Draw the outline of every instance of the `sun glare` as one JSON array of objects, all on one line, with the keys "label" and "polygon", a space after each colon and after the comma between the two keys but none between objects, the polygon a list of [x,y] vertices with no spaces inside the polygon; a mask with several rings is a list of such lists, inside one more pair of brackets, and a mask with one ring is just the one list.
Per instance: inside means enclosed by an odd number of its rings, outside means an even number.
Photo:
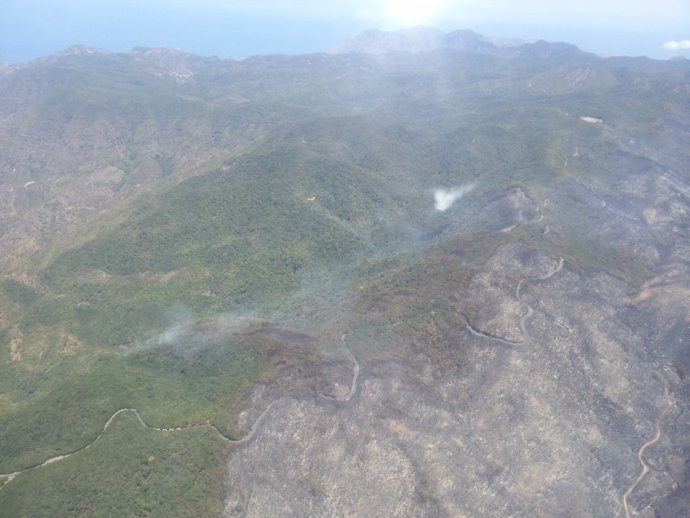
[{"label": "sun glare", "polygon": [[387,11],[392,20],[396,25],[405,26],[410,26],[426,24],[434,21],[434,17],[438,14],[445,0],[387,0]]}]

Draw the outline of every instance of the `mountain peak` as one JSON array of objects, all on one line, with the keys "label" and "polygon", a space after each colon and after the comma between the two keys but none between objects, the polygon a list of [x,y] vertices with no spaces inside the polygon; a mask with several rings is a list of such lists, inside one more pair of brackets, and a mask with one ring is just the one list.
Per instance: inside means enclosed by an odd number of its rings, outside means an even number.
[{"label": "mountain peak", "polygon": [[56,54],[62,56],[80,56],[97,55],[101,55],[110,54],[110,52],[106,50],[100,48],[88,46],[87,45],[77,44],[78,45],[73,45],[62,51]]},{"label": "mountain peak", "polygon": [[348,40],[330,51],[334,53],[352,53],[381,54],[391,52],[425,52],[445,48],[458,50],[481,51],[490,52],[502,47],[512,47],[527,43],[522,40],[504,40],[489,38],[468,29],[458,30],[447,33],[435,28],[424,26],[418,26],[410,28],[393,31],[371,30],[363,31],[354,38]]},{"label": "mountain peak", "polygon": [[187,56],[188,54],[180,49],[176,48],[161,46],[157,46],[147,47],[140,46],[130,49],[129,54],[138,56],[159,58],[160,57],[178,57]]},{"label": "mountain peak", "polygon": [[582,53],[577,47],[570,44],[518,39],[505,39],[488,37],[467,29],[457,30],[446,33],[434,28],[423,26],[419,26],[411,28],[393,31],[371,30],[364,31],[329,51],[338,54],[352,53],[375,54],[383,54],[391,52],[426,52],[439,49],[446,49],[504,55],[513,55],[517,49],[518,54],[532,55],[543,58],[558,55],[570,55]]},{"label": "mountain peak", "polygon": [[442,47],[445,34],[441,30],[423,26],[418,26],[410,28],[394,31],[368,30],[361,32],[354,38],[347,40],[342,44],[331,50],[332,53],[352,53],[381,54],[398,51],[409,52],[423,52],[432,50]]}]

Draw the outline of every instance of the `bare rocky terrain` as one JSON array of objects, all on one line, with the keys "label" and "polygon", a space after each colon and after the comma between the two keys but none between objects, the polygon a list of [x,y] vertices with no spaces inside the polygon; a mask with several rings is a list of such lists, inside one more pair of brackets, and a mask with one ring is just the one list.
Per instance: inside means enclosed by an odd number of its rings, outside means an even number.
[{"label": "bare rocky terrain", "polygon": [[[373,507],[386,516],[644,516],[679,517],[690,508],[688,445],[690,438],[687,365],[689,287],[686,241],[688,207],[687,184],[674,176],[634,176],[621,195],[603,201],[582,186],[568,186],[568,193],[581,191],[570,210],[588,209],[594,224],[590,231],[619,243],[636,244],[635,253],[653,265],[657,275],[637,287],[601,271],[578,268],[562,258],[518,242],[499,246],[465,286],[448,287],[457,293],[454,320],[445,345],[455,350],[454,361],[439,364],[420,347],[406,347],[402,359],[371,362],[363,366],[355,396],[348,402],[327,401],[318,396],[286,398],[271,409],[253,440],[229,452],[225,516],[363,516]],[[544,219],[531,222],[543,230],[549,222],[548,208]],[[562,184],[553,195],[565,192]],[[521,224],[515,212],[512,223]]]},{"label": "bare rocky terrain", "polygon": [[[504,295],[511,305],[497,305],[490,288],[484,305],[478,303],[478,331],[488,326],[496,337],[504,331],[522,342],[519,348],[501,338],[482,337],[458,326],[453,345],[471,359],[462,365],[437,365],[423,354],[409,352],[403,360],[374,362],[364,367],[355,396],[348,402],[327,401],[319,397],[288,398],[273,406],[253,440],[231,451],[228,466],[228,492],[225,516],[307,515],[330,516],[361,516],[374,507],[386,516],[623,516],[622,498],[642,469],[637,456],[639,448],[654,435],[658,419],[661,437],[644,455],[652,469],[629,496],[632,517],[654,509],[658,516],[677,516],[667,508],[685,509],[686,468],[682,460],[688,440],[686,422],[688,383],[671,356],[641,332],[628,316],[633,299],[622,282],[603,273],[592,276],[567,264],[557,271],[559,259],[517,244],[500,247],[482,272],[476,273],[465,294],[477,302],[492,282],[504,285],[510,275],[516,279]],[[521,313],[530,311],[523,336],[519,334]],[[519,300],[513,297],[516,283],[524,280]],[[496,318],[485,323],[481,319],[484,309]]]}]

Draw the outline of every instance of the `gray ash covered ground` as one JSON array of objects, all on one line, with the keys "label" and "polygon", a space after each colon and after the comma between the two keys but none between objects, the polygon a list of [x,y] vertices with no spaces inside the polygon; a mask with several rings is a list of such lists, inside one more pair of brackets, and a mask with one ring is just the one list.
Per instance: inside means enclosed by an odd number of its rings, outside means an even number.
[{"label": "gray ash covered ground", "polygon": [[[688,464],[690,436],[688,367],[688,261],[683,238],[676,243],[670,237],[687,231],[688,199],[684,182],[661,175],[656,178],[634,178],[645,185],[646,194],[638,200],[611,197],[603,204],[592,190],[578,184],[570,206],[560,201],[561,210],[590,210],[591,240],[609,239],[603,246],[622,247],[635,240],[641,244],[634,251],[638,260],[650,264],[656,276],[637,286],[594,268],[577,267],[555,254],[517,240],[498,246],[465,285],[447,286],[455,294],[453,323],[444,336],[444,348],[454,350],[456,361],[439,362],[429,350],[400,338],[400,358],[365,363],[354,398],[346,402],[328,401],[318,396],[287,398],[271,409],[253,440],[229,452],[225,516],[365,516],[374,508],[381,516],[625,516],[624,497],[627,492],[628,516],[678,517],[690,508]],[[567,232],[546,207],[544,219],[526,222],[543,234],[547,224],[555,234]],[[643,467],[638,458],[642,445],[649,443],[640,455],[651,470],[636,484]],[[550,195],[557,198],[574,189],[560,183]]]}]

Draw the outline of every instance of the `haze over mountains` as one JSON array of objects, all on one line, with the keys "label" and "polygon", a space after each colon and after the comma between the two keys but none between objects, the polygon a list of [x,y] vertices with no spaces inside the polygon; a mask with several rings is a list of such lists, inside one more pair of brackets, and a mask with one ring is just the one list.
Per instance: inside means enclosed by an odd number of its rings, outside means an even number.
[{"label": "haze over mountains", "polygon": [[392,33],[369,31],[325,54],[260,56],[238,61],[196,56],[175,49],[141,48],[118,54],[82,46],[30,62],[0,67],[0,312],[0,516],[342,516],[512,516],[682,516],[690,507],[690,410],[688,305],[690,301],[690,64],[681,61],[597,57],[566,43],[497,41],[472,32],[418,28]]},{"label": "haze over mountains", "polygon": [[485,53],[499,53],[503,50],[533,44],[531,40],[490,38],[469,30],[459,30],[447,33],[430,27],[420,26],[404,30],[394,31],[371,30],[362,32],[354,38],[348,40],[330,51],[334,53],[356,53],[379,54],[390,52],[426,52],[441,49],[447,49]]}]

